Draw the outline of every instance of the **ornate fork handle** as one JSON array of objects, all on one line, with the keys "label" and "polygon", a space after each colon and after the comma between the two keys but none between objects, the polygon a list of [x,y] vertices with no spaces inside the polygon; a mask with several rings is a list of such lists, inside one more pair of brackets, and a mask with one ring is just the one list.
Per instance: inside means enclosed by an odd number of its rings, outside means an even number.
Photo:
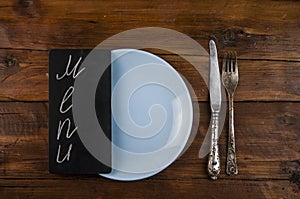
[{"label": "ornate fork handle", "polygon": [[209,175],[211,179],[216,180],[220,172],[220,160],[219,156],[218,137],[218,127],[219,113],[217,112],[213,112],[212,115],[212,129],[211,127],[212,133],[211,145],[208,163],[208,175]]},{"label": "ornate fork handle", "polygon": [[227,153],[226,172],[229,175],[234,175],[238,174],[237,164],[236,157],[235,141],[234,126],[234,112],[233,99],[233,95],[231,94],[228,95],[229,101],[229,131],[228,140]]}]

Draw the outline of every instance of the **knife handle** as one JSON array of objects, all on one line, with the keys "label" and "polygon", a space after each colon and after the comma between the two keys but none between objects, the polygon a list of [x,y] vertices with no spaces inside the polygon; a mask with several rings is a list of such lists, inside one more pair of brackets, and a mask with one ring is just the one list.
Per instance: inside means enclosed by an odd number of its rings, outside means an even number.
[{"label": "knife handle", "polygon": [[212,133],[211,144],[208,162],[208,174],[211,179],[216,180],[218,176],[220,173],[220,161],[219,154],[218,139],[218,135],[219,113],[217,112],[212,112],[212,125],[211,129]]}]

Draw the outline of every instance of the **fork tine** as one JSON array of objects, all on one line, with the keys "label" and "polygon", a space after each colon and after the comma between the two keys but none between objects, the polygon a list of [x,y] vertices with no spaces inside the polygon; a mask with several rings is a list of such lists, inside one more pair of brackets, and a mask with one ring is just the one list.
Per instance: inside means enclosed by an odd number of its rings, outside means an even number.
[{"label": "fork tine", "polygon": [[223,60],[222,73],[223,73],[227,71],[227,54],[225,51]]},{"label": "fork tine", "polygon": [[237,58],[237,54],[235,50],[234,55],[235,58],[233,59],[235,59],[234,70],[235,73],[238,73],[238,67]]},{"label": "fork tine", "polygon": [[234,72],[234,56],[232,50],[230,53],[231,56],[230,57],[231,62],[230,63],[230,72]]},{"label": "fork tine", "polygon": [[229,72],[233,72],[233,56],[231,51],[230,53],[230,61]]},{"label": "fork tine", "polygon": [[230,72],[230,64],[231,56],[229,51],[228,53],[227,56],[228,54],[227,61],[227,67],[226,72]]},{"label": "fork tine", "polygon": [[231,72],[234,73],[235,71],[235,58],[234,51],[232,51],[231,54]]}]

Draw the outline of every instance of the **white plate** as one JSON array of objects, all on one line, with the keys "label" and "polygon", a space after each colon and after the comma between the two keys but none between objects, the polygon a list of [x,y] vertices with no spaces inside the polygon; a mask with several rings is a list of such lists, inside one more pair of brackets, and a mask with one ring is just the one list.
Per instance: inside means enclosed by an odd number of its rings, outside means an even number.
[{"label": "white plate", "polygon": [[112,50],[112,158],[112,172],[108,174],[100,174],[101,176],[112,179],[126,181],[137,180],[146,178],[156,174],[166,168],[177,159],[183,150],[186,144],[191,132],[193,117],[193,108],[190,94],[186,85],[181,77],[174,68],[162,59],[150,53],[140,50],[126,49]]}]

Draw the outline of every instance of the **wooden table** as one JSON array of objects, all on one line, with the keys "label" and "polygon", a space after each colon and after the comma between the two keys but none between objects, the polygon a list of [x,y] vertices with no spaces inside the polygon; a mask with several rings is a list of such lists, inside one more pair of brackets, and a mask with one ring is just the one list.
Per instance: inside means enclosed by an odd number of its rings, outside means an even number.
[{"label": "wooden table", "polygon": [[[136,0],[116,1],[36,0],[1,0],[0,5],[0,181],[0,198],[163,198],[278,198],[291,199],[300,198],[300,123],[300,1],[294,1],[187,1],[140,1]],[[186,61],[172,54],[164,53],[158,54],[183,73],[196,89],[197,98],[193,103],[199,103],[201,115],[199,133],[187,152],[161,173],[145,180],[133,182],[121,182],[109,180],[93,175],[60,175],[48,174],[48,53],[51,48],[92,48],[105,39],[124,30],[146,26],[163,27],[179,31],[194,39],[208,50],[208,42],[212,37],[217,42],[220,59],[225,51],[234,50],[238,52],[240,77],[240,82],[236,92],[236,134],[239,175],[231,177],[224,174],[225,153],[228,128],[226,124],[220,139],[222,174],[216,182],[208,179],[206,169],[208,159],[198,159],[198,152],[208,127],[210,113],[207,88],[201,78],[197,78]]]}]

